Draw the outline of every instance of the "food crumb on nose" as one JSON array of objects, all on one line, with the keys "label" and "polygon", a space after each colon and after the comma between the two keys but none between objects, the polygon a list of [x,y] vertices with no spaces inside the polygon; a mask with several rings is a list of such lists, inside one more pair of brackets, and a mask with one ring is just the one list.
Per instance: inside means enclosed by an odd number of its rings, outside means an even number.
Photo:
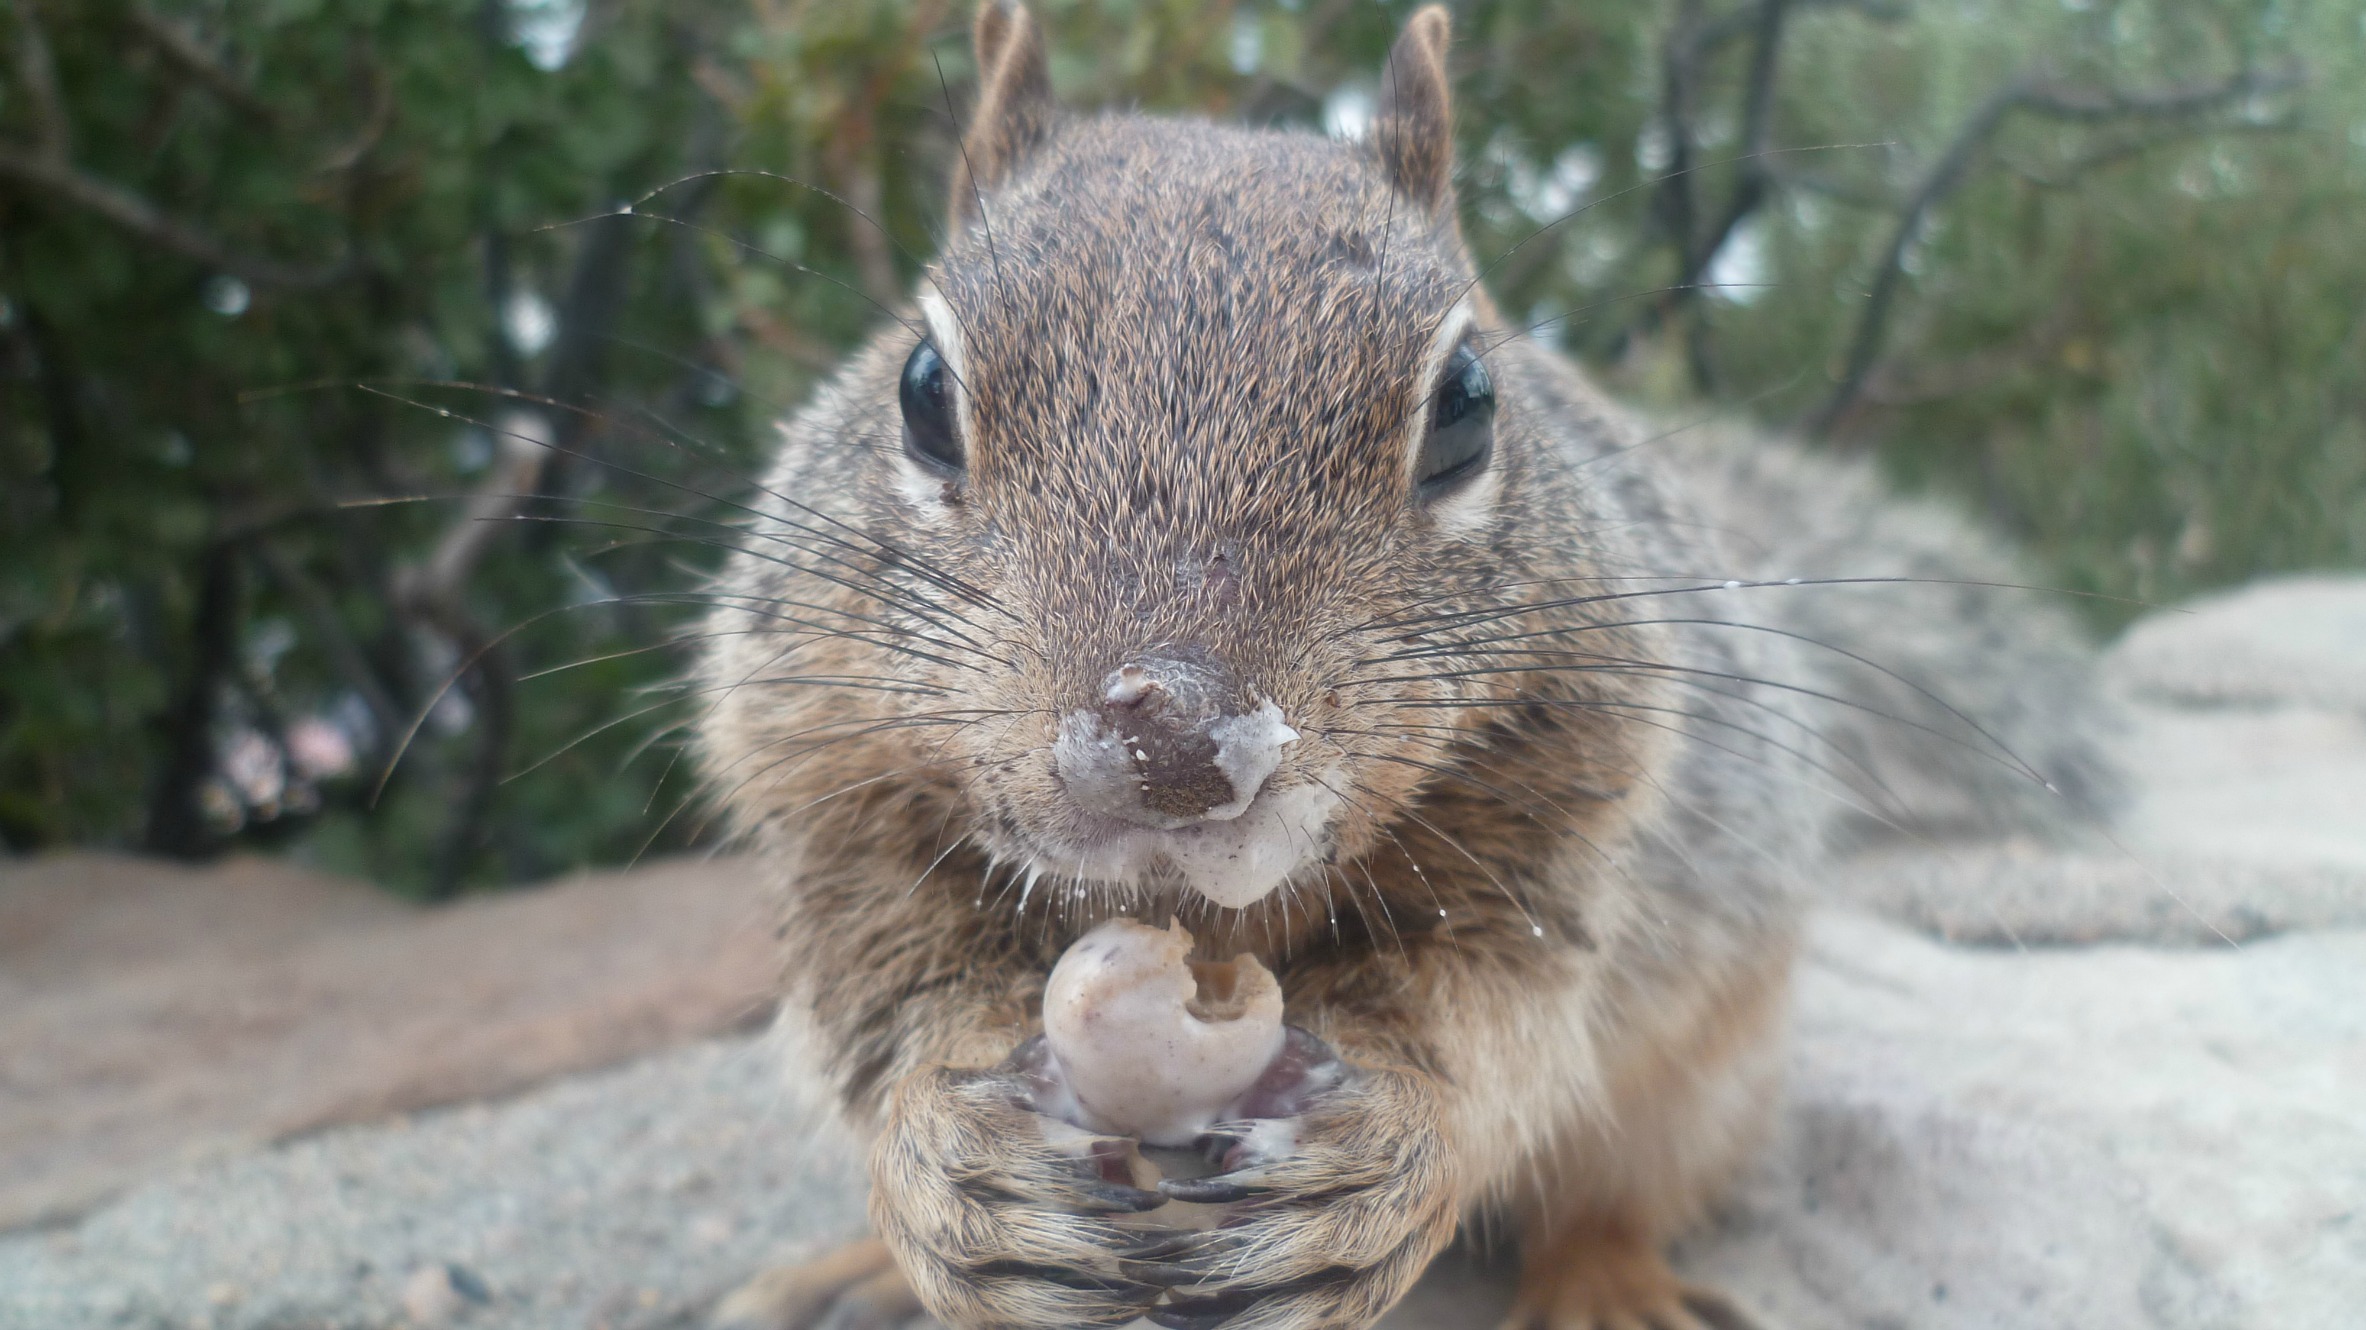
[{"label": "food crumb on nose", "polygon": [[1282,711],[1270,698],[1265,700],[1254,710],[1219,720],[1207,730],[1217,746],[1212,762],[1230,783],[1236,798],[1225,805],[1207,810],[1210,819],[1223,820],[1240,815],[1280,764],[1282,748],[1299,740],[1300,734],[1285,723]]}]

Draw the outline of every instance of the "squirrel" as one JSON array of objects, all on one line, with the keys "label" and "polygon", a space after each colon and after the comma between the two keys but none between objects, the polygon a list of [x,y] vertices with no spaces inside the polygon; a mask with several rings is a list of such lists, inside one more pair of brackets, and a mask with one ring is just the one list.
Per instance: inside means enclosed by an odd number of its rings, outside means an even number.
[{"label": "squirrel", "polygon": [[[1394,42],[1364,139],[1058,108],[1037,23],[1015,2],[985,0],[974,21],[980,95],[951,174],[949,237],[912,298],[789,421],[741,546],[718,575],[696,682],[710,700],[694,742],[706,778],[780,885],[785,1004],[870,1157],[872,1238],[759,1278],[722,1303],[715,1324],[768,1330],[895,1325],[923,1308],[948,1326],[1365,1327],[1387,1312],[1467,1220],[1488,1215],[1523,1253],[1513,1330],[1728,1330],[1757,1323],[1731,1298],[1680,1280],[1663,1251],[1748,1164],[1778,1101],[1786,986],[1815,857],[1851,837],[1989,824],[2071,827],[2111,797],[2080,638],[2068,616],[2013,587],[2010,558],[1950,514],[1892,503],[1865,469],[1732,428],[1654,431],[1501,314],[1457,224],[1447,12],[1418,11]],[[1210,1134],[1214,1176],[1136,1186],[1109,1142],[1042,1115],[1044,978],[1071,940],[1114,916],[1184,923],[1210,956],[1253,953],[1281,982],[1291,1039],[1262,1111]],[[1224,1207],[1215,1228],[1174,1233],[1128,1218],[1177,1198]]]}]

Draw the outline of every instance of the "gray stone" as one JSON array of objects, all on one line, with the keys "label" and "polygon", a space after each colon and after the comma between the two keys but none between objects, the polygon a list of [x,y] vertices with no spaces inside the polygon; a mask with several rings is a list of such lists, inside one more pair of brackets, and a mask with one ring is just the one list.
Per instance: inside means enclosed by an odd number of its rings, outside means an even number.
[{"label": "gray stone", "polygon": [[1767,1165],[1720,1227],[1691,1244],[1685,1266],[1791,1327],[2249,1327],[2300,1330],[2358,1325],[2366,1287],[2366,931],[2297,935],[2245,946],[2174,952],[2129,947],[2029,953],[1951,949],[1863,917],[1830,913],[1815,921],[1800,978],[1789,1110]]},{"label": "gray stone", "polygon": [[2263,705],[2256,708],[2203,711],[2153,707],[2135,709],[2136,725],[2127,742],[2127,760],[2143,779],[2117,830],[2123,844],[2144,854],[2302,868],[2340,866],[2366,874],[2366,714],[2299,705]]},{"label": "gray stone", "polygon": [[[10,1330],[160,1330],[207,1325],[213,1330],[384,1330],[434,1314],[453,1326],[553,1330],[658,1326],[691,1314],[753,1270],[860,1225],[859,1166],[839,1138],[813,1128],[812,1107],[790,1091],[765,1040],[740,1038],[698,1044],[618,1069],[560,1082],[507,1102],[443,1110],[387,1124],[341,1128],[230,1161],[199,1166],[152,1183],[75,1225],[0,1238],[0,1325]],[[217,1286],[237,1296],[208,1299]]]},{"label": "gray stone", "polygon": [[2272,581],[2143,619],[2109,652],[2108,669],[2126,695],[2128,728],[2118,752],[2131,775],[2131,799],[2108,832],[2073,850],[2014,843],[1895,846],[1835,863],[1818,884],[1824,899],[1875,912],[1940,938],[1983,945],[2058,946],[2129,940],[2171,945],[2219,945],[2292,930],[2366,927],[2366,578],[2309,577]]},{"label": "gray stone", "polygon": [[2106,662],[2112,675],[2135,696],[2185,705],[2305,705],[2366,715],[2366,577],[2317,574],[2271,578],[2148,616],[2129,629]]},{"label": "gray stone", "polygon": [[1970,946],[2038,948],[2135,941],[2156,945],[2220,947],[2295,930],[2366,927],[2366,865],[2285,863],[2108,846],[2062,853],[2024,844],[1925,847],[1864,854],[1835,865],[1819,884],[1822,898],[1882,915],[1938,939]]}]

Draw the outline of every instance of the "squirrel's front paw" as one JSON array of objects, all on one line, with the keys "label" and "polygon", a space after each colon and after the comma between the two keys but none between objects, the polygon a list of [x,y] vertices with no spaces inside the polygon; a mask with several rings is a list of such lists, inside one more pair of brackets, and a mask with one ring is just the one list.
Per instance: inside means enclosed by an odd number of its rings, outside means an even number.
[{"label": "squirrel's front paw", "polygon": [[928,1310],[958,1330],[1010,1327],[1118,1325],[1139,1315],[1161,1292],[1120,1270],[1146,1236],[1110,1223],[1111,1217],[1155,1208],[1167,1198],[1128,1181],[1129,1142],[1096,1136],[1036,1111],[1043,1082],[1029,1073],[1042,1061],[1037,1039],[991,1070],[939,1069],[914,1075],[899,1087],[872,1157],[871,1218]]},{"label": "squirrel's front paw", "polygon": [[1180,1330],[1306,1330],[1368,1326],[1398,1300],[1451,1237],[1458,1217],[1460,1186],[1433,1082],[1417,1072],[1357,1067],[1342,1062],[1315,1037],[1292,1026],[1281,1058],[1243,1107],[1251,1117],[1219,1125],[1205,1140],[1222,1171],[1208,1177],[1161,1182],[1161,1191],[1177,1200],[1228,1205],[1227,1217],[1212,1231],[1178,1236],[1163,1257],[1162,1281],[1176,1285],[1169,1301],[1148,1311],[1149,1320]]}]

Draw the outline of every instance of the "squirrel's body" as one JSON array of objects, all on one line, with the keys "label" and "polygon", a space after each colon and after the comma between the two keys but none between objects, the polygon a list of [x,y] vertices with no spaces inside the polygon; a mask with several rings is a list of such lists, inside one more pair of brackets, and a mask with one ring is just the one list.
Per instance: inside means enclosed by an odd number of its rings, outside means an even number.
[{"label": "squirrel's body", "polygon": [[[1441,13],[1425,10],[1397,47],[1372,145],[1123,116],[1066,120],[1050,106],[1030,20],[989,3],[979,23],[984,95],[954,188],[955,233],[908,321],[881,333],[788,425],[766,512],[721,581],[701,756],[744,830],[781,865],[789,1001],[874,1157],[874,1217],[902,1275],[874,1250],[755,1287],[727,1310],[744,1325],[806,1325],[833,1296],[890,1315],[907,1286],[957,1326],[1119,1323],[1144,1310],[1168,1324],[1300,1327],[1364,1325],[1398,1297],[1465,1215],[1487,1207],[1514,1221],[1529,1257],[1523,1326],[1721,1325],[1731,1308],[1672,1280],[1658,1250],[1746,1160],[1771,1105],[1801,870],[1840,828],[1869,816],[1936,824],[2049,803],[2029,764],[2084,798],[2075,657],[2054,617],[1994,586],[2010,573],[1957,523],[1861,516],[1879,502],[1863,476],[1731,433],[1652,435],[1492,310],[1453,223]],[[1282,981],[1287,1017],[1348,1064],[1348,1083],[1299,1106],[1285,1144],[1248,1132],[1228,1159],[1239,1221],[1187,1245],[1149,1243],[1108,1215],[1148,1203],[1036,1129],[1013,1051],[1039,1032],[1042,983],[1069,940],[1111,915],[1182,919],[1214,956],[1253,951]],[[1832,585],[1882,575],[1953,581]]]}]

